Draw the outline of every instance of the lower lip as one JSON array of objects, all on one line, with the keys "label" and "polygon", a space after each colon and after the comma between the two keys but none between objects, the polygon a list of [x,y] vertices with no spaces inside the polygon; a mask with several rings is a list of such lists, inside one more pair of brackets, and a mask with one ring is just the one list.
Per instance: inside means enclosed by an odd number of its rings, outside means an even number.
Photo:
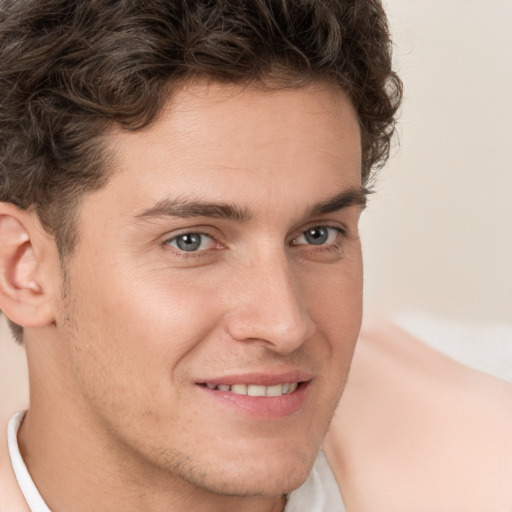
[{"label": "lower lip", "polygon": [[255,397],[247,395],[239,395],[228,391],[212,390],[205,386],[198,386],[201,390],[212,398],[234,409],[243,414],[269,419],[274,419],[281,418],[292,415],[298,412],[303,408],[306,398],[309,386],[309,382],[302,382],[294,392],[277,397]]}]

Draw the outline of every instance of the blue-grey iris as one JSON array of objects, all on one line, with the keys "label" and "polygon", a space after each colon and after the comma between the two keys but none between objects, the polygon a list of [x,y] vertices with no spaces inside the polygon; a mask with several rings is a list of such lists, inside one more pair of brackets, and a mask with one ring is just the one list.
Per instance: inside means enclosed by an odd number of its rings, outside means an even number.
[{"label": "blue-grey iris", "polygon": [[310,244],[315,245],[321,245],[326,243],[329,237],[329,232],[327,228],[323,227],[316,227],[308,230],[304,232],[304,237],[306,241]]},{"label": "blue-grey iris", "polygon": [[200,247],[202,242],[202,238],[200,234],[196,234],[192,233],[193,234],[184,234],[176,238],[176,243],[177,247],[181,250],[190,252],[191,251],[196,251]]}]

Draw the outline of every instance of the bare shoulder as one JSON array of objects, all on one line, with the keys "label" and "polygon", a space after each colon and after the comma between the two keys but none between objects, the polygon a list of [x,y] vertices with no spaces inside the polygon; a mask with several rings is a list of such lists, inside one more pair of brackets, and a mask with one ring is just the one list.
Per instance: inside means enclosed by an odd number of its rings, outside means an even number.
[{"label": "bare shoulder", "polygon": [[483,373],[468,368],[432,349],[401,329],[388,323],[380,323],[362,332],[345,393],[336,413],[324,447],[338,479],[349,512],[411,512],[451,512],[512,511],[512,385]]},{"label": "bare shoulder", "polygon": [[11,464],[8,451],[7,438],[7,427],[10,416],[2,411],[0,418],[0,512],[30,512],[28,507],[19,489]]}]

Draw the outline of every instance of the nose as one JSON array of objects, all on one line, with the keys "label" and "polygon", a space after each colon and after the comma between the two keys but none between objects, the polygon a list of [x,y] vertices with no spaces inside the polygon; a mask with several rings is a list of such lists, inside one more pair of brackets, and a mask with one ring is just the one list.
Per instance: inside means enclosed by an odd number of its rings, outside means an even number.
[{"label": "nose", "polygon": [[305,291],[300,285],[300,276],[295,275],[285,255],[259,258],[241,269],[237,279],[230,282],[231,307],[227,318],[227,330],[233,339],[241,341],[260,341],[273,351],[281,353],[289,353],[300,347],[313,333],[316,327],[307,310]]}]

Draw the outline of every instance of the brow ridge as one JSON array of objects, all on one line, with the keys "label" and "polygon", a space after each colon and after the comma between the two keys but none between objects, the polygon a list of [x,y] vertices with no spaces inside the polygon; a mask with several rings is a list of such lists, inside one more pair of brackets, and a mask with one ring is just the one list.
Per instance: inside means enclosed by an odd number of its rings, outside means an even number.
[{"label": "brow ridge", "polygon": [[136,215],[136,219],[145,219],[153,217],[164,217],[168,216],[173,217],[187,218],[196,217],[207,217],[231,220],[242,222],[246,222],[250,220],[251,216],[249,211],[245,208],[230,204],[222,203],[210,203],[179,198],[177,199],[164,199],[152,207]]},{"label": "brow ridge", "polygon": [[363,210],[366,206],[367,202],[367,197],[371,192],[363,186],[359,188],[350,188],[341,192],[333,197],[312,206],[308,213],[309,216],[321,215],[335,212],[351,206],[360,206]]},{"label": "brow ridge", "polygon": [[[160,201],[150,208],[143,211],[135,216],[136,219],[141,220],[158,217],[177,217],[182,218],[205,217],[223,219],[241,222],[247,222],[251,220],[252,215],[248,209],[237,205],[225,203],[213,203],[179,198],[175,199],[166,199]],[[308,211],[307,216],[312,216],[332,213],[351,206],[359,206],[363,208],[366,206],[366,197],[370,192],[363,187],[359,188],[351,188],[343,191],[333,197],[312,206]]]}]

